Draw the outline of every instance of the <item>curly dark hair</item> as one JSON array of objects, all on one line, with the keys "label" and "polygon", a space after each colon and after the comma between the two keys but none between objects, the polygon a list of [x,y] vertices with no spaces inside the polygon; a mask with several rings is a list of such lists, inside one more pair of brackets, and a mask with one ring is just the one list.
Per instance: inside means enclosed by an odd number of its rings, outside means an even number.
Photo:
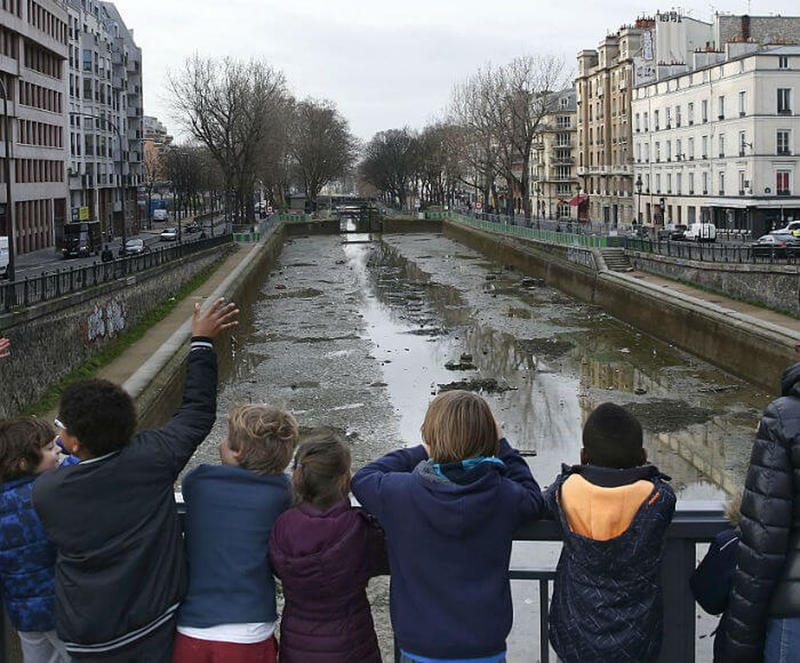
[{"label": "curly dark hair", "polygon": [[75,382],[67,387],[62,393],[59,406],[59,418],[66,427],[68,433],[76,437],[84,448],[95,458],[121,449],[129,443],[137,427],[137,416],[134,404],[130,396],[119,386],[106,380],[98,379],[88,379]]},{"label": "curly dark hair", "polygon": [[42,419],[30,417],[0,421],[0,481],[5,482],[24,476],[32,474],[42,459],[42,449],[54,439],[55,432],[52,426]]}]

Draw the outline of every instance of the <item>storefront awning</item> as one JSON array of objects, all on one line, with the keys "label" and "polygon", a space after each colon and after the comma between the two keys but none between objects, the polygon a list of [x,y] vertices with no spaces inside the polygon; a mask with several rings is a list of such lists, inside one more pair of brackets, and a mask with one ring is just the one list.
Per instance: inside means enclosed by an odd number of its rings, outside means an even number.
[{"label": "storefront awning", "polygon": [[570,206],[578,206],[588,201],[588,195],[578,194],[571,199],[568,204]]}]

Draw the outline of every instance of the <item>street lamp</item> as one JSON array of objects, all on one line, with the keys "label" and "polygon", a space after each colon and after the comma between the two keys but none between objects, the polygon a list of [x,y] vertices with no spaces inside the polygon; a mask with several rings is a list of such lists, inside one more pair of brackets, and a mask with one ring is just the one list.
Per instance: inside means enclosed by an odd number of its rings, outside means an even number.
[{"label": "street lamp", "polygon": [[8,92],[5,82],[5,78],[0,76],[0,92],[2,92],[4,105],[4,136],[5,154],[4,158],[5,164],[6,204],[5,218],[8,236],[8,263],[6,271],[7,277],[10,282],[15,281],[15,260],[16,252],[14,228],[14,212],[11,194],[11,175],[9,146],[11,139],[11,135],[8,108]]},{"label": "street lamp", "polygon": [[117,125],[108,118],[81,112],[70,112],[69,115],[104,121],[112,127],[117,136],[119,144],[120,164],[120,177],[119,181],[120,197],[122,220],[122,241],[121,254],[125,256],[125,249],[127,241],[125,210],[125,193],[123,183],[123,147],[122,136]]},{"label": "street lamp", "polygon": [[636,180],[635,185],[637,193],[637,216],[636,221],[641,225],[641,194],[643,185],[640,173]]}]

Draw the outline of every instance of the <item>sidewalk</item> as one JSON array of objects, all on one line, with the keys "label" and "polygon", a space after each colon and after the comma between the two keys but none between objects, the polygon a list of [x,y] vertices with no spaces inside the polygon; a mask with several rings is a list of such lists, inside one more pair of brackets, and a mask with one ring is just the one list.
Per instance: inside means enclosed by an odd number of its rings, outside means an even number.
[{"label": "sidewalk", "polygon": [[700,300],[786,329],[794,333],[800,332],[800,321],[788,315],[730,298],[724,295],[706,291],[683,283],[640,271],[628,272],[625,276],[647,283],[670,292],[675,292],[690,296]]},{"label": "sidewalk", "polygon": [[126,382],[165,341],[192,315],[195,302],[202,301],[207,298],[244,259],[257,245],[237,245],[237,250],[233,253],[219,266],[208,280],[182,300],[170,314],[147,331],[143,337],[127,349],[123,354],[106,366],[98,371],[96,377],[106,379],[120,385]]}]

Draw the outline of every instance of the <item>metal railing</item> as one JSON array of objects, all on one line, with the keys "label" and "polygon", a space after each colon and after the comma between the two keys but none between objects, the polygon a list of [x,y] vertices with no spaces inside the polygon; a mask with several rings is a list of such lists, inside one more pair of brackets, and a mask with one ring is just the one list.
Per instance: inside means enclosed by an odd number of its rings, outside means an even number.
[{"label": "metal railing", "polygon": [[0,313],[7,313],[18,307],[27,307],[83,290],[90,287],[126,278],[131,275],[136,274],[195,253],[230,243],[233,239],[229,233],[218,236],[173,243],[169,245],[148,250],[143,253],[114,259],[108,262],[96,261],[89,265],[71,266],[55,272],[51,271],[32,277],[27,277],[12,282],[0,283]]},{"label": "metal railing", "polygon": [[629,250],[695,261],[718,263],[779,264],[800,264],[800,246],[771,246],[767,245],[756,247],[747,244],[695,242],[623,237],[620,244]]},{"label": "metal railing", "polygon": [[[720,532],[730,527],[719,504],[700,502],[679,502],[674,518],[667,532],[662,570],[664,629],[663,642],[658,663],[694,663],[696,659],[696,607],[688,580],[695,567],[698,544],[708,543]],[[555,569],[532,569],[511,567],[509,575],[512,580],[536,581],[539,586],[539,608],[540,640],[538,644],[540,663],[551,663],[548,622],[551,585],[555,577]],[[560,540],[559,530],[554,522],[542,520],[522,527],[515,536],[515,542],[556,542]],[[11,663],[18,663],[9,650],[9,638],[4,629],[0,628],[0,652],[5,656],[0,658]],[[185,506],[177,495],[177,509],[182,520],[185,516]],[[395,661],[399,660],[399,650],[395,650]]]}]

